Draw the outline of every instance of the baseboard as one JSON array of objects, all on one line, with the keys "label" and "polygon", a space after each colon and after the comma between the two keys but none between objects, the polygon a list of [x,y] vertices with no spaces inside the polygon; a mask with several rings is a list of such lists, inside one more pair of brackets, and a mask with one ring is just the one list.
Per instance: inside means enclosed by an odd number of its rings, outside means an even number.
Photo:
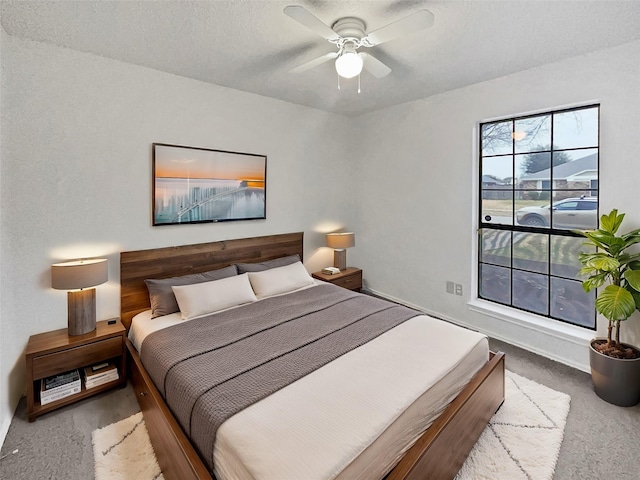
[{"label": "baseboard", "polygon": [[13,416],[8,416],[7,418],[6,414],[2,420],[2,423],[0,427],[0,449],[3,446],[10,427]]},{"label": "baseboard", "polygon": [[[588,363],[578,362],[570,358],[565,357],[552,350],[540,348],[540,347],[523,339],[531,338],[531,332],[527,329],[523,327],[519,329],[522,334],[522,338],[502,334],[499,327],[508,325],[512,331],[515,324],[496,317],[490,317],[490,322],[493,323],[495,328],[482,328],[470,323],[411,303],[382,292],[377,291],[367,287],[364,289],[366,292],[397,303],[404,305],[422,312],[428,315],[484,334],[490,337],[510,344],[566,365],[581,371],[589,373],[591,368]],[[588,346],[581,347],[559,335],[554,335],[548,332],[537,331],[538,336],[547,337],[554,343],[564,343],[570,348],[584,348],[587,353],[586,359],[588,356]]]}]

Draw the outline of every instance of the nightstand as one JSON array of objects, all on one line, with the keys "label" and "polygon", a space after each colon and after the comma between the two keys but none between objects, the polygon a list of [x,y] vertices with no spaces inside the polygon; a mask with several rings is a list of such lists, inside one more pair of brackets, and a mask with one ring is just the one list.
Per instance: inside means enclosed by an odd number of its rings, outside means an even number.
[{"label": "nightstand", "polygon": [[339,273],[340,274],[325,274],[321,272],[316,272],[312,273],[312,277],[341,287],[360,292],[362,288],[362,270],[358,268],[349,267]]},{"label": "nightstand", "polygon": [[[80,336],[69,336],[67,328],[31,336],[26,349],[27,403],[27,411],[30,423],[38,416],[117,386],[125,387],[127,381],[126,368],[126,349],[125,345],[126,331],[120,320],[116,319],[114,324],[108,324],[108,320],[97,322],[95,331]],[[82,387],[80,392],[44,405],[40,404],[40,387],[42,379],[68,371],[93,365],[105,361],[113,362],[118,369],[119,378],[112,381],[87,390],[82,378]]]}]

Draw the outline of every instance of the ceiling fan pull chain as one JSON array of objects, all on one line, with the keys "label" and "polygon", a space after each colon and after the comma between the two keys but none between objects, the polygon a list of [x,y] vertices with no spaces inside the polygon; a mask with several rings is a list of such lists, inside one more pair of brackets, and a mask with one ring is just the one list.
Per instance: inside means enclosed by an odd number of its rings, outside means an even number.
[{"label": "ceiling fan pull chain", "polygon": [[338,90],[341,90],[340,83],[340,75],[337,75],[338,81]]},{"label": "ceiling fan pull chain", "polygon": [[360,94],[361,93],[360,82],[361,75],[359,73],[358,76],[358,94]]}]

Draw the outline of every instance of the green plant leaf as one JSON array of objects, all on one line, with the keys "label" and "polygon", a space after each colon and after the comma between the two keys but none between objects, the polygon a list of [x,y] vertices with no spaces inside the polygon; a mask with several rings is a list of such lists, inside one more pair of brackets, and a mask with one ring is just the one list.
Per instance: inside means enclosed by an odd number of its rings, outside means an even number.
[{"label": "green plant leaf", "polygon": [[614,235],[616,233],[624,218],[625,214],[618,215],[618,209],[613,209],[609,215],[603,214],[600,220],[601,229]]},{"label": "green plant leaf", "polygon": [[601,274],[592,275],[587,279],[582,282],[583,288],[587,293],[594,289],[599,287],[604,284],[607,274],[602,272]]},{"label": "green plant leaf", "polygon": [[580,277],[587,277],[589,276],[598,274],[598,270],[590,266],[585,266],[578,272],[577,276]]},{"label": "green plant leaf", "polygon": [[627,269],[624,273],[624,277],[632,288],[640,293],[640,270],[635,270]]},{"label": "green plant leaf", "polygon": [[614,235],[603,230],[594,230],[590,231],[584,232],[585,237],[587,237],[592,243],[598,247],[608,251],[610,243],[616,238]]},{"label": "green plant leaf", "polygon": [[634,236],[627,239],[622,239],[626,242],[625,243],[623,250],[625,250],[630,247],[632,246],[640,243],[640,235],[638,236]]},{"label": "green plant leaf", "polygon": [[593,265],[593,263],[600,259],[611,259],[612,257],[610,254],[604,251],[600,251],[595,253],[583,253],[579,255],[579,259],[585,266],[589,265]]},{"label": "green plant leaf", "polygon": [[640,242],[640,228],[639,228],[626,233],[621,235],[621,239],[622,238],[627,242],[633,242],[632,244]]},{"label": "green plant leaf", "polygon": [[610,242],[609,245],[609,251],[611,255],[616,256],[626,248],[627,246],[625,242],[622,238],[618,237],[613,237]]},{"label": "green plant leaf", "polygon": [[578,258],[579,258],[580,263],[585,266],[589,264],[590,260],[599,256],[600,256],[604,255],[601,253],[580,253]]},{"label": "green plant leaf", "polygon": [[635,303],[636,309],[640,311],[640,292],[637,291],[632,289],[627,288],[627,289],[634,299]]},{"label": "green plant leaf", "polygon": [[[640,264],[640,253],[635,254],[622,254],[618,257],[618,261],[623,265],[628,265],[630,269],[636,270],[640,270],[640,267],[637,265]],[[632,264],[636,265],[636,266],[632,266]]]},{"label": "green plant leaf", "polygon": [[615,270],[620,267],[620,263],[616,259],[606,255],[602,255],[591,259],[586,266],[594,268],[601,271],[611,272]]},{"label": "green plant leaf", "polygon": [[608,285],[604,290],[600,292],[596,300],[595,304],[597,311],[608,319],[613,321],[620,320],[625,320],[632,315],[636,308],[635,300],[631,293],[625,289],[616,285]]}]

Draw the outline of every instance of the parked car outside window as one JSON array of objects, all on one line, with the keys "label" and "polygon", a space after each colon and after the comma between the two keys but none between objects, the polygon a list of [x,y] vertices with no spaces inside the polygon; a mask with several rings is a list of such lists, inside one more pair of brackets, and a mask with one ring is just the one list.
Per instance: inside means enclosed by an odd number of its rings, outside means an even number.
[{"label": "parked car outside window", "polygon": [[516,211],[516,221],[521,225],[540,227],[552,227],[558,229],[580,229],[584,230],[597,228],[597,215],[598,201],[596,197],[581,197],[579,198],[567,198],[549,205],[537,207],[525,207]]}]

